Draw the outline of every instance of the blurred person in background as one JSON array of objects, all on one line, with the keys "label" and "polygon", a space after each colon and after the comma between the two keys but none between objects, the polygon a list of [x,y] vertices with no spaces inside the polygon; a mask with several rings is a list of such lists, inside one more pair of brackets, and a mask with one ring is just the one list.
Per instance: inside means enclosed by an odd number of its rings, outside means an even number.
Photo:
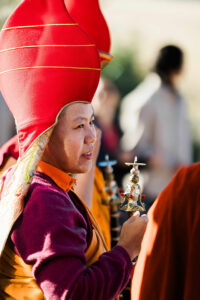
[{"label": "blurred person in background", "polygon": [[127,170],[124,165],[120,164],[121,159],[120,154],[121,153],[120,146],[120,142],[121,132],[118,123],[117,118],[117,114],[121,97],[118,89],[114,83],[108,78],[101,77],[100,82],[93,100],[93,106],[96,120],[95,121],[98,127],[101,129],[102,133],[101,145],[98,157],[97,163],[105,160],[105,155],[108,154],[111,160],[115,159],[119,162],[114,167],[115,178],[119,186],[121,187],[121,180],[123,176]]},{"label": "blurred person in background", "polygon": [[110,80],[102,77],[99,84],[98,88],[93,100],[93,106],[96,119],[97,126],[101,128],[102,132],[102,142],[100,151],[99,156],[99,160],[105,160],[105,154],[108,154],[112,160],[113,159],[116,158],[117,154],[120,136],[119,133],[119,129],[116,123],[116,111],[117,111],[120,99],[120,94],[117,88],[114,83]]},{"label": "blurred person in background", "polygon": [[133,156],[136,155],[141,159],[147,163],[147,169],[143,172],[144,178],[144,191],[147,195],[146,204],[147,209],[149,208],[157,196],[170,180],[180,166],[191,163],[192,159],[191,139],[185,104],[183,99],[178,90],[178,83],[183,71],[183,53],[181,49],[173,45],[164,46],[159,52],[153,70],[138,87],[124,98],[121,106],[120,117],[120,123],[123,134],[121,141],[121,146],[125,152],[125,160],[133,160]]}]

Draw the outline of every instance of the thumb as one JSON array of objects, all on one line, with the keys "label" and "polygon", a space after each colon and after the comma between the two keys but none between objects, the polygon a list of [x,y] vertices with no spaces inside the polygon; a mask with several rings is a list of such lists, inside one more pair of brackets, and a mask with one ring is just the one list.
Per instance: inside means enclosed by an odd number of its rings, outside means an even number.
[{"label": "thumb", "polygon": [[137,211],[127,220],[127,223],[132,223],[133,222],[140,217],[140,213],[141,212]]}]

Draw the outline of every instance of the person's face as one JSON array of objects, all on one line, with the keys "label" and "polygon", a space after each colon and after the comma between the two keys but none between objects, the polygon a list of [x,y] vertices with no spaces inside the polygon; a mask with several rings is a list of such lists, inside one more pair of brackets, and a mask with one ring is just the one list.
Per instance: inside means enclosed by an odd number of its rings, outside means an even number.
[{"label": "person's face", "polygon": [[172,73],[171,76],[171,81],[174,87],[178,88],[180,84],[183,72],[183,69],[179,69],[181,70]]},{"label": "person's face", "polygon": [[93,108],[92,108],[91,104],[77,103],[73,103],[64,110],[61,114],[58,122],[54,130],[44,154],[43,160],[50,163],[56,167],[65,171],[73,174],[80,173],[84,173],[88,171],[92,166],[92,162],[94,145],[96,138],[96,130],[93,122],[94,122]]}]

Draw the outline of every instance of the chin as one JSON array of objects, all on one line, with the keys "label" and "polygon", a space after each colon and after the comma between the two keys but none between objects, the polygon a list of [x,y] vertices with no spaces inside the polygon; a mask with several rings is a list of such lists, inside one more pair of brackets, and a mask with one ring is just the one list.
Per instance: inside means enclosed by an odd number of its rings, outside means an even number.
[{"label": "chin", "polygon": [[86,173],[90,171],[92,167],[92,161],[86,164],[81,166],[81,165],[78,167],[76,172],[73,172],[77,174]]}]

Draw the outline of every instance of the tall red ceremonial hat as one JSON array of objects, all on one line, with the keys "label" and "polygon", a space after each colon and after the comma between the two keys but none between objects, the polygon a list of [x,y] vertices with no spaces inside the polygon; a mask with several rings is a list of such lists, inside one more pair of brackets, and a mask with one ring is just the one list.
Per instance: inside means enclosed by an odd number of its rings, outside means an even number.
[{"label": "tall red ceremonial hat", "polygon": [[107,64],[112,58],[110,54],[111,40],[110,36],[109,29],[106,22],[99,5],[99,0],[65,0],[66,6],[70,14],[73,18],[89,35],[92,39],[98,48],[101,60],[103,66]]},{"label": "tall red ceremonial hat", "polygon": [[[11,168],[8,180],[5,174],[0,181],[0,254],[1,255],[13,224],[22,212],[24,207],[24,199],[27,194],[34,175],[57,120],[58,114],[65,106],[78,101],[90,103],[97,87],[101,71],[99,54],[95,44],[90,39],[86,32],[70,17],[63,0],[23,0],[5,24],[0,34],[0,89],[16,121],[20,148],[20,157],[16,165]],[[4,187],[4,178],[6,178],[6,187]]]},{"label": "tall red ceremonial hat", "polygon": [[23,0],[5,24],[0,34],[0,89],[16,121],[20,145],[20,154],[21,156],[38,136],[54,124],[56,117],[61,109],[66,105],[75,101],[82,101],[91,102],[93,96],[99,81],[100,71],[100,61],[97,48],[86,33],[81,28],[70,16],[63,0]]}]

